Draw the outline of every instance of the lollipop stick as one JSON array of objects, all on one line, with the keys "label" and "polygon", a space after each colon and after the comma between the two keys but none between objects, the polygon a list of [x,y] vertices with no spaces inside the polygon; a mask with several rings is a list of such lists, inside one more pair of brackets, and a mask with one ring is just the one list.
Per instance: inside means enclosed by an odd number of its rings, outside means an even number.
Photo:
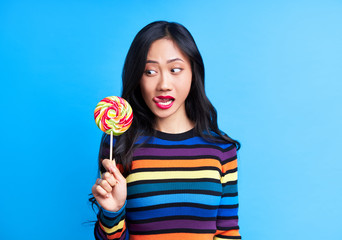
[{"label": "lollipop stick", "polygon": [[112,155],[113,157],[113,134],[111,130],[110,141],[110,160],[113,160]]}]

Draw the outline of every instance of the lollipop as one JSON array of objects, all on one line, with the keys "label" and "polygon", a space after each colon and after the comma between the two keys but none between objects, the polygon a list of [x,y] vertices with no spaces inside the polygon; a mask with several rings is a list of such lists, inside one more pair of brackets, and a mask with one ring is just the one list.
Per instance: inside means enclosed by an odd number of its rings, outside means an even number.
[{"label": "lollipop", "polygon": [[104,132],[111,135],[110,142],[110,158],[112,161],[112,155],[113,135],[117,136],[123,134],[131,126],[133,118],[133,112],[131,107],[127,101],[122,98],[115,96],[111,96],[105,98],[98,103],[95,109],[94,114],[95,121],[98,127]]}]

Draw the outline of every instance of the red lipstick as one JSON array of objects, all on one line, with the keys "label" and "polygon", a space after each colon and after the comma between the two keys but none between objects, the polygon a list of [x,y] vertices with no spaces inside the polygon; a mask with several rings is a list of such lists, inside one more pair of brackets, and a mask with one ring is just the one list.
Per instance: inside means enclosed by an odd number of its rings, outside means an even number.
[{"label": "red lipstick", "polygon": [[158,107],[161,109],[169,109],[173,104],[175,99],[171,96],[156,96],[158,97],[154,97],[153,100],[157,106]]}]

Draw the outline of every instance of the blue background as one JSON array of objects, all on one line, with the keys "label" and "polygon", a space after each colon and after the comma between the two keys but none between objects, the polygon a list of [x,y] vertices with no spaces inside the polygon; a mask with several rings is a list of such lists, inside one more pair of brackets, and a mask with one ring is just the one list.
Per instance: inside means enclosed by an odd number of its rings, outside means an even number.
[{"label": "blue background", "polygon": [[93,119],[93,111],[98,101],[107,96],[121,94],[121,72],[125,56],[136,33],[145,25],[156,20],[176,21],[186,26],[194,36],[205,62],[207,94],[218,111],[220,128],[242,143],[239,159],[240,228],[244,239],[258,240],[319,239],[342,239],[341,226],[342,178],[341,148],[342,32],[342,1],[284,1],[116,1],[112,0],[92,1],[1,1],[0,6],[1,158],[0,239],[93,239],[93,226],[82,222],[96,219],[86,199],[97,176],[97,155],[101,133]]}]

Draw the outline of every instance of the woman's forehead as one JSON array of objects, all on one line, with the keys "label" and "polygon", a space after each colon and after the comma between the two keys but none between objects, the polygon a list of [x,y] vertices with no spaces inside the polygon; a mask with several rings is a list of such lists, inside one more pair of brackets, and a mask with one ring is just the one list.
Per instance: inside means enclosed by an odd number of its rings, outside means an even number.
[{"label": "woman's forehead", "polygon": [[167,38],[163,38],[157,40],[152,43],[148,52],[147,57],[147,62],[157,62],[157,63],[174,61],[175,60],[179,60],[184,62],[189,60],[187,56],[179,47],[173,40]]}]

